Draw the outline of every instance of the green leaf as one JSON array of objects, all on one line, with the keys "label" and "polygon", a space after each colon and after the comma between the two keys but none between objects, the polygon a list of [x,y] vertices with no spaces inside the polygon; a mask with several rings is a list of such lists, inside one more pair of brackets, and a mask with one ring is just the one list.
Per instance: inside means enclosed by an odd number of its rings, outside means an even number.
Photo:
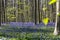
[{"label": "green leaf", "polygon": [[51,5],[55,3],[56,3],[57,0],[51,0],[49,3],[49,5]]},{"label": "green leaf", "polygon": [[18,1],[16,2],[18,5],[25,4],[23,2]]},{"label": "green leaf", "polygon": [[46,6],[45,8],[44,6],[43,11],[47,10]]},{"label": "green leaf", "polygon": [[45,18],[42,20],[45,25],[49,24],[48,23],[48,20],[50,19],[47,18]]}]

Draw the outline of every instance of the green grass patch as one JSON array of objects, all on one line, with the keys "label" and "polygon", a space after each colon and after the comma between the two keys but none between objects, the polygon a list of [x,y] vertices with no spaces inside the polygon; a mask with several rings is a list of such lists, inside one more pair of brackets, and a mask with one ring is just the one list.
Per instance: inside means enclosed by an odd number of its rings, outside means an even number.
[{"label": "green grass patch", "polygon": [[10,28],[6,27],[8,28],[4,27],[6,28],[2,27],[4,28],[0,29],[0,38],[4,37],[8,39],[9,40],[60,40],[60,35],[55,36],[53,35],[54,27],[41,27],[35,28],[37,27],[25,28]]}]

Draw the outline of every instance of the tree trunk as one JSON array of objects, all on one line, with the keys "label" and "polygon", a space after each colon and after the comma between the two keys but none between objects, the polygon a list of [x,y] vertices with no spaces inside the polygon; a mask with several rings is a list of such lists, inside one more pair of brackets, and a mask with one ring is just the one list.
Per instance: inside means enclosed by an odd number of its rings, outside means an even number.
[{"label": "tree trunk", "polygon": [[58,20],[59,8],[59,0],[57,0],[56,5],[56,20],[54,32],[54,35],[58,35],[60,30],[60,22],[59,24],[60,20],[60,15],[59,18],[59,22]]},{"label": "tree trunk", "polygon": [[0,27],[1,25],[1,7],[2,3],[1,2],[3,0],[0,0],[0,4],[1,4],[0,7]]},{"label": "tree trunk", "polygon": [[37,18],[36,13],[36,9],[37,5],[36,4],[36,0],[35,1],[35,24],[37,24],[37,19],[36,16]]},{"label": "tree trunk", "polygon": [[0,12],[0,27],[1,25],[1,10]]}]

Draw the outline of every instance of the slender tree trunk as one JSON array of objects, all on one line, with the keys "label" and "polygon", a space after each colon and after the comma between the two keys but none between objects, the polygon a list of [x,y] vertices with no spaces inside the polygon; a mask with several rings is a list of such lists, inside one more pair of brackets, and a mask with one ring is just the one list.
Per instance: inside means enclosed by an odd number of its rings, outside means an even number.
[{"label": "slender tree trunk", "polygon": [[0,25],[1,27],[1,7],[2,3],[1,2],[3,0],[0,0]]},{"label": "slender tree trunk", "polygon": [[37,19],[36,16],[37,18],[36,13],[36,9],[37,5],[36,4],[36,0],[35,1],[35,24],[37,24]]},{"label": "slender tree trunk", "polygon": [[27,0],[24,0],[24,22],[28,22],[26,20],[26,11],[25,6],[26,8],[26,2],[25,1]]},{"label": "slender tree trunk", "polygon": [[0,27],[1,25],[1,9],[0,11]]},{"label": "slender tree trunk", "polygon": [[39,24],[39,16],[38,5],[39,1],[38,3],[39,0],[36,0],[36,4],[37,8],[36,6],[37,11],[36,9],[37,17],[37,24]]},{"label": "slender tree trunk", "polygon": [[39,24],[39,18],[38,7],[38,0],[35,0],[35,24]]},{"label": "slender tree trunk", "polygon": [[[60,23],[58,22],[58,15],[57,14],[59,14],[59,0],[57,0],[57,2],[56,2],[56,23],[55,23],[54,35],[58,35],[59,32],[60,30],[58,28],[60,28]],[[60,19],[60,18],[59,19]],[[60,20],[59,21],[60,21]],[[59,30],[59,31],[58,31]]]},{"label": "slender tree trunk", "polygon": [[39,24],[41,22],[40,15],[40,0],[38,0],[38,11],[39,15],[38,13],[39,17]]}]

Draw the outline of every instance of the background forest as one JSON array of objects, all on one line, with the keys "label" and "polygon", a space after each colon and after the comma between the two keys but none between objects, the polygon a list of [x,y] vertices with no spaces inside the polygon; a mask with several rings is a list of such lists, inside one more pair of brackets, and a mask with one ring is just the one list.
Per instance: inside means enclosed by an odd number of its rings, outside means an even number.
[{"label": "background forest", "polygon": [[0,39],[3,40],[60,40],[60,35],[57,34],[60,34],[60,22],[59,24],[60,20],[60,12],[59,14],[60,10],[60,6],[59,3],[60,5],[60,0],[0,0]]},{"label": "background forest", "polygon": [[56,3],[55,3],[51,5],[47,4],[51,1],[49,0],[0,0],[1,2],[0,1],[1,7],[1,19],[2,23],[7,22],[35,22],[33,23],[38,24],[43,21],[41,20],[44,18],[49,18],[49,22],[55,22],[56,10]]}]

